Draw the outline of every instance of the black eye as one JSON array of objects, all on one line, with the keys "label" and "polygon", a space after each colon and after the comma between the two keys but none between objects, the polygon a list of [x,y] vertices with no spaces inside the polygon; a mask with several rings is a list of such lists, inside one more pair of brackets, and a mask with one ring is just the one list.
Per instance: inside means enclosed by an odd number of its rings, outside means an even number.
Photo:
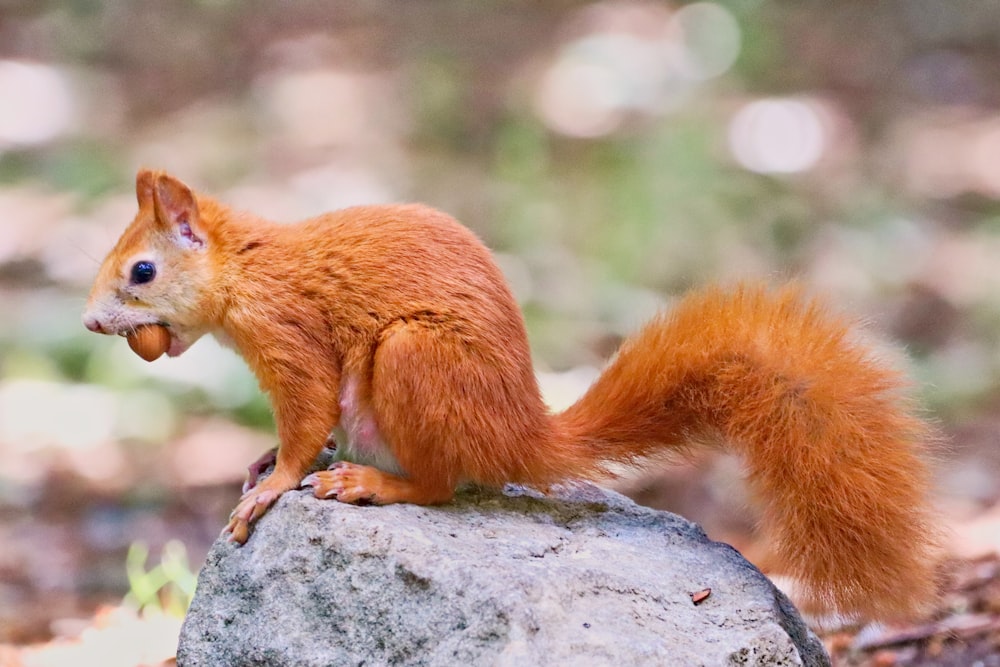
[{"label": "black eye", "polygon": [[156,274],[156,270],[155,266],[152,262],[144,261],[139,261],[132,266],[130,280],[134,284],[143,284],[152,281]]}]

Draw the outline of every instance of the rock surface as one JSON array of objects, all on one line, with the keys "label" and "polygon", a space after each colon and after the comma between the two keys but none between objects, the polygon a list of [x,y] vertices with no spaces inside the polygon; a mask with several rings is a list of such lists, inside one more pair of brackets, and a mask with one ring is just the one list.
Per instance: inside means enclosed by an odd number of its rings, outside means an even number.
[{"label": "rock surface", "polygon": [[[183,627],[177,656],[179,666],[485,665],[829,665],[824,649],[785,597],[730,546],[709,541],[698,526],[674,515],[639,507],[622,496],[590,486],[575,486],[544,498],[523,489],[463,492],[450,505],[364,507],[317,500],[305,492],[289,492],[261,519],[243,548],[218,540],[199,577],[198,590]],[[696,606],[689,594],[707,588],[712,595]]]}]

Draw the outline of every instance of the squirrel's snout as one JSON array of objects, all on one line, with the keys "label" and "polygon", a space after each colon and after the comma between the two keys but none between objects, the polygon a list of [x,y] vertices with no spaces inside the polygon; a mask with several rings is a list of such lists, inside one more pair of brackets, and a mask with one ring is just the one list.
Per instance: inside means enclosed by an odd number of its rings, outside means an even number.
[{"label": "squirrel's snout", "polygon": [[99,319],[92,315],[85,313],[82,318],[84,326],[89,330],[96,333],[105,333],[105,329]]}]

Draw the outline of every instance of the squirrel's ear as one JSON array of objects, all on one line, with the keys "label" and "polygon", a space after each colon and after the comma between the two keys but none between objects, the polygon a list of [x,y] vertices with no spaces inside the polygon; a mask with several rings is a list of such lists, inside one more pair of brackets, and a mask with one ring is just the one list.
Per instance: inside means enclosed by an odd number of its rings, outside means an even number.
[{"label": "squirrel's ear", "polygon": [[156,173],[148,169],[142,169],[137,173],[136,180],[136,195],[139,207],[142,209],[153,206],[153,193]]},{"label": "squirrel's ear", "polygon": [[200,223],[198,207],[192,191],[182,182],[166,174],[156,175],[153,191],[156,218],[163,225],[173,230],[180,244],[193,249],[203,248],[206,238]]}]

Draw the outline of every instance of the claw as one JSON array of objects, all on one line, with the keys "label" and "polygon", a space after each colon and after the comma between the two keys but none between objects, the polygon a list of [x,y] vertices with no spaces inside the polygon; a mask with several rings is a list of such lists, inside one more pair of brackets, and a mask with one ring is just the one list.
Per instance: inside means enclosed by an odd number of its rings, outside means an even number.
[{"label": "claw", "polygon": [[313,473],[300,480],[299,488],[311,487],[315,487],[318,481],[315,473]]},{"label": "claw", "polygon": [[[294,488],[294,484],[285,485],[277,478],[272,475],[261,484],[242,496],[238,504],[231,514],[225,530],[230,533],[229,541],[241,544],[245,543],[249,535],[250,525],[260,518],[287,488]],[[265,488],[269,486],[273,488]]]},{"label": "claw", "polygon": [[228,526],[223,531],[224,535],[227,531],[230,533],[227,539],[228,543],[234,543],[240,545],[245,543],[249,534],[249,528],[247,523],[243,522],[240,522],[234,525]]}]

